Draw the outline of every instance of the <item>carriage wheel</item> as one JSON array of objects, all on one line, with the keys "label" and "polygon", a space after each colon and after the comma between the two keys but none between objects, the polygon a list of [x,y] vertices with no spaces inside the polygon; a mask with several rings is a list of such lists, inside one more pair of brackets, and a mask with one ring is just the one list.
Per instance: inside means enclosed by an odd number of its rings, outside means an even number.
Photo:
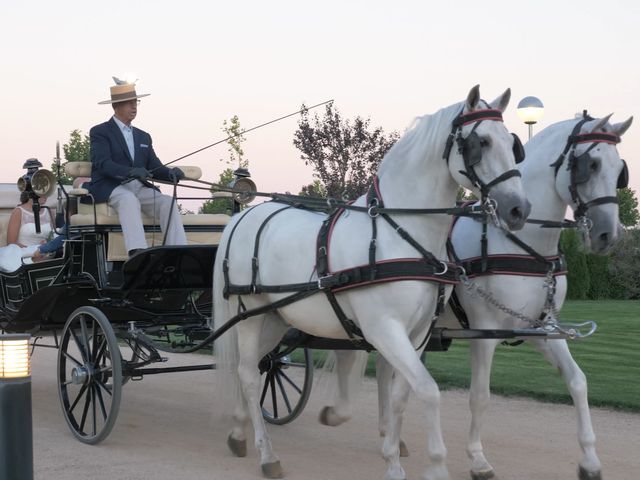
[{"label": "carriage wheel", "polygon": [[313,376],[313,367],[311,351],[305,348],[292,351],[280,345],[262,359],[260,363],[260,370],[263,380],[260,402],[264,419],[269,423],[281,425],[291,422],[302,412],[308,400],[311,391]]},{"label": "carriage wheel", "polygon": [[106,438],[114,426],[118,413],[121,399],[122,383],[121,355],[114,331],[106,316],[95,307],[85,306],[77,309],[71,314],[63,329],[58,354],[58,390],[64,416],[69,427],[76,438],[85,444],[96,444]]}]

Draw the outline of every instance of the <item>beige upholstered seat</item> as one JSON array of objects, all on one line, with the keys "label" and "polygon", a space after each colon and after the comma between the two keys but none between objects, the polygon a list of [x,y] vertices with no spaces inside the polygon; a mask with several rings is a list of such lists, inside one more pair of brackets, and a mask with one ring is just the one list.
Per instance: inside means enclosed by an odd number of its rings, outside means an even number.
[{"label": "beige upholstered seat", "polygon": [[[187,238],[189,244],[218,244],[222,228],[217,231],[190,231],[189,226],[224,226],[229,222],[230,216],[223,214],[188,214],[180,216],[185,227]],[[88,225],[121,225],[118,216],[113,208],[107,203],[101,203],[95,204],[95,216],[93,203],[78,203],[78,213],[71,216],[70,224],[75,226]],[[109,236],[108,261],[127,260],[122,233],[110,231]],[[91,177],[91,162],[68,162],[64,167],[67,174],[73,177]],[[186,179],[197,180],[202,174],[200,167],[179,167],[185,174]],[[163,234],[159,232],[146,232],[148,246],[161,245],[163,238]],[[89,191],[84,188],[75,188],[68,193],[74,196],[80,197],[89,195]],[[157,225],[157,221],[150,217],[143,215],[143,224],[147,226]]]}]

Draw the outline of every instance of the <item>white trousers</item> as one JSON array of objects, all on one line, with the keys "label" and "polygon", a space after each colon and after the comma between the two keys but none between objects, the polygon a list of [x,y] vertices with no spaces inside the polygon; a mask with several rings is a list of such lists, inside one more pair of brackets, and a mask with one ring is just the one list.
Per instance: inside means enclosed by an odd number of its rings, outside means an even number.
[{"label": "white trousers", "polygon": [[[112,192],[109,198],[109,204],[116,210],[122,227],[126,251],[148,247],[145,237],[141,212],[159,221],[162,232],[166,232],[166,245],[186,245],[187,241],[180,214],[172,197],[163,194],[154,189],[144,186],[138,179],[116,187]],[[170,224],[166,226],[170,218]]]}]

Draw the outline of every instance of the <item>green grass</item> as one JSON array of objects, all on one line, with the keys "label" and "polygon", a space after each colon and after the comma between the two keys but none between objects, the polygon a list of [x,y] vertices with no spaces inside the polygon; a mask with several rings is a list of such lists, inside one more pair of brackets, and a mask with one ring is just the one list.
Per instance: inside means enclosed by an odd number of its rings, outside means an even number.
[{"label": "green grass", "polygon": [[[569,348],[574,358],[587,377],[589,402],[593,406],[602,406],[634,412],[640,412],[640,301],[628,301],[609,300],[605,301],[567,301],[560,315],[561,321],[577,323],[592,319],[599,327],[591,337],[578,341],[569,341]],[[515,347],[498,345],[492,368],[491,389],[493,393],[509,396],[529,397],[544,401],[571,404],[572,400],[560,375],[539,353],[526,343]],[[455,340],[447,352],[429,352],[426,360],[429,370],[441,388],[468,388],[470,383],[469,342],[464,340]],[[367,373],[375,375],[375,353],[371,353]],[[323,359],[327,352],[314,351],[314,360]]]},{"label": "green grass", "polygon": [[[640,302],[634,301],[570,301],[566,302],[560,316],[563,322],[597,321],[598,329],[592,336],[580,341],[569,341],[569,347],[574,358],[587,377],[589,394],[589,401],[592,406],[603,406],[635,412],[640,412]],[[516,347],[498,346],[492,367],[491,391],[502,395],[531,397],[548,402],[571,403],[571,398],[559,373],[536,350],[524,344]],[[470,379],[468,341],[456,340],[447,352],[430,352],[427,357],[428,368],[441,388],[468,388]]]}]

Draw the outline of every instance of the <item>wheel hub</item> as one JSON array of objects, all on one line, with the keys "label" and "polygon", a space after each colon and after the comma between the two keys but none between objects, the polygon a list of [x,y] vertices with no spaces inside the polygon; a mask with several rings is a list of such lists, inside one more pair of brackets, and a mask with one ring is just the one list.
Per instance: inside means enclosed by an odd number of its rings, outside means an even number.
[{"label": "wheel hub", "polygon": [[71,380],[73,384],[79,385],[83,385],[87,384],[90,376],[90,374],[87,368],[83,366],[79,367],[74,367],[71,371]]}]

